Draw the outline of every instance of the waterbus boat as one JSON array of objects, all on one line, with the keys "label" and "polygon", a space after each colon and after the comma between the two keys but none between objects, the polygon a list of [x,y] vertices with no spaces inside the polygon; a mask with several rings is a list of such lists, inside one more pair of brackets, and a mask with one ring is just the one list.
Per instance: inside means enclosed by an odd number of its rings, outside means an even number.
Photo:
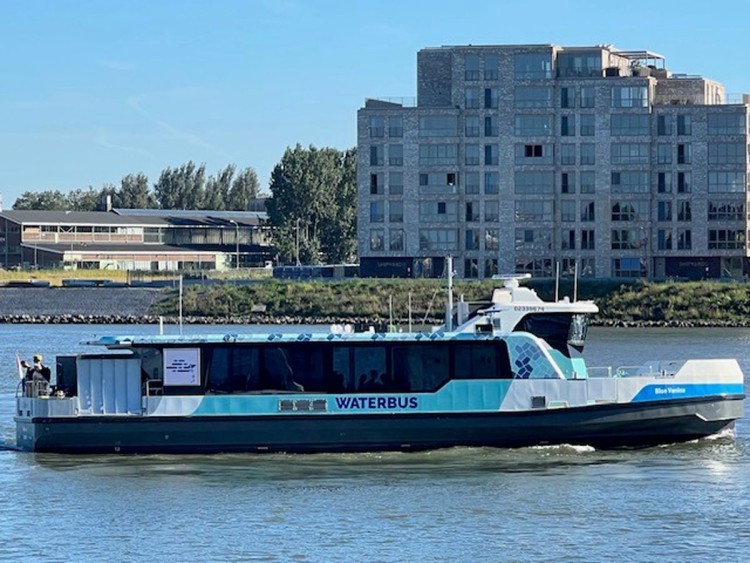
[{"label": "waterbus boat", "polygon": [[723,359],[653,362],[630,368],[589,368],[580,354],[585,341],[588,315],[596,311],[594,303],[562,300],[546,304],[528,289],[511,287],[490,306],[458,324],[456,329],[425,333],[332,333],[111,336],[85,342],[100,351],[57,358],[55,386],[48,390],[34,382],[19,385],[15,417],[19,450],[74,453],[148,453],[408,451],[459,446],[519,447],[554,444],[590,445],[599,448],[640,447],[698,439],[732,427],[744,409],[743,374],[736,360]]}]

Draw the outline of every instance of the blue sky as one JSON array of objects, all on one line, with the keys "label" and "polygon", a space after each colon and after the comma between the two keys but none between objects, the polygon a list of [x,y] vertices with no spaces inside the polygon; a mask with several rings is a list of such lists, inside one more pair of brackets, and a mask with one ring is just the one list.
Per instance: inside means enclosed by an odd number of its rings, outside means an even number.
[{"label": "blue sky", "polygon": [[613,44],[622,49],[648,49],[665,55],[669,70],[707,76],[726,84],[728,94],[750,93],[750,70],[745,59],[750,51],[750,0],[726,0],[717,4],[687,1],[514,1],[306,0],[98,0],[0,0],[0,189],[7,209],[24,190],[71,189],[115,183],[128,173],[145,172],[153,183],[162,169],[192,160],[204,164],[212,174],[230,163],[256,168],[263,189],[286,147],[297,143],[346,148],[356,145],[356,112],[366,97],[416,96],[416,53],[420,48],[444,45],[538,43],[569,45]]}]

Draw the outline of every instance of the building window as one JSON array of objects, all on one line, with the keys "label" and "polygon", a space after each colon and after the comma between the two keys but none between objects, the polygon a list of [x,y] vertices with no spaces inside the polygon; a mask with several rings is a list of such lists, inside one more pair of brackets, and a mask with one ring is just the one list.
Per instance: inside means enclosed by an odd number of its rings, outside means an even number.
[{"label": "building window", "polygon": [[692,250],[691,230],[678,230],[677,249],[680,250]]},{"label": "building window", "polygon": [[646,241],[645,231],[642,229],[613,229],[611,232],[611,250],[629,250],[643,248],[645,247]]},{"label": "building window", "polygon": [[650,145],[647,143],[611,143],[611,164],[616,165],[641,164],[648,164],[650,159]]},{"label": "building window", "polygon": [[389,205],[389,223],[403,223],[403,201],[390,200]]},{"label": "building window", "polygon": [[612,136],[644,136],[649,135],[649,114],[612,114],[610,120],[610,131]]},{"label": "building window", "polygon": [[570,108],[575,107],[575,89],[571,87],[562,87],[560,91],[561,95],[560,102],[560,108]]},{"label": "building window", "polygon": [[419,118],[419,133],[420,137],[442,137],[457,136],[458,132],[458,120],[456,116],[424,116]]},{"label": "building window", "polygon": [[746,191],[746,174],[742,171],[708,171],[708,193],[715,193],[727,192],[731,193],[742,193]]},{"label": "building window", "polygon": [[514,100],[516,108],[547,108],[552,107],[552,90],[550,87],[530,86],[519,86],[515,88],[515,96]]},{"label": "building window", "polygon": [[551,61],[552,57],[551,53],[530,53],[528,54],[516,54],[514,58],[514,64],[515,78],[520,79],[548,79],[552,77],[551,68],[552,63]]},{"label": "building window", "polygon": [[575,230],[563,230],[561,234],[561,250],[575,250],[576,247],[575,242]]},{"label": "building window", "polygon": [[484,146],[484,165],[499,165],[499,158],[498,145],[488,144]]},{"label": "building window", "polygon": [[672,145],[668,144],[657,144],[657,164],[661,164],[664,165],[672,163]]},{"label": "building window", "polygon": [[708,113],[707,117],[708,135],[746,135],[746,117],[744,113]]},{"label": "building window", "polygon": [[497,88],[484,88],[484,109],[498,109],[499,92]]},{"label": "building window", "polygon": [[612,259],[612,277],[631,278],[645,277],[647,274],[645,263],[638,257],[626,257],[622,258],[616,258]]},{"label": "building window", "polygon": [[470,137],[478,137],[480,134],[479,116],[475,116],[466,116],[465,121],[465,136]]},{"label": "building window", "polygon": [[497,172],[484,172],[484,194],[499,194],[499,176]]},{"label": "building window", "polygon": [[480,165],[480,156],[479,145],[475,144],[465,145],[465,165]]},{"label": "building window", "polygon": [[691,203],[689,200],[683,200],[678,202],[678,209],[677,220],[681,222],[689,222],[692,220]]},{"label": "building window", "polygon": [[369,127],[370,137],[376,138],[384,136],[385,118],[381,116],[371,116],[369,122]]},{"label": "building window", "polygon": [[580,108],[595,108],[595,91],[594,87],[586,86],[580,88]]},{"label": "building window", "polygon": [[744,230],[720,229],[709,229],[708,234],[708,249],[737,250],[744,250],[746,247],[746,235]]},{"label": "building window", "polygon": [[581,230],[581,250],[595,250],[595,231],[590,229]]},{"label": "building window", "polygon": [[553,201],[526,200],[515,201],[515,217],[516,221],[553,221]]},{"label": "building window", "polygon": [[389,172],[389,195],[403,195],[403,172]]},{"label": "building window", "polygon": [[561,200],[561,222],[576,222],[576,201],[572,200]]},{"label": "building window", "polygon": [[677,193],[691,193],[691,172],[677,172]]},{"label": "building window", "polygon": [[739,164],[744,166],[747,161],[747,146],[745,142],[737,143],[708,143],[708,164]]},{"label": "building window", "polygon": [[528,158],[531,157],[543,157],[543,145],[524,145],[524,157]]},{"label": "building window", "polygon": [[480,176],[478,172],[467,172],[465,178],[465,194],[480,194]]},{"label": "building window", "polygon": [[595,222],[595,202],[591,201],[592,202],[581,202],[581,222]]},{"label": "building window", "polygon": [[595,116],[592,114],[580,114],[580,136],[595,136]]},{"label": "building window", "polygon": [[575,136],[575,115],[562,115],[560,123],[560,132],[561,136]]},{"label": "building window", "polygon": [[456,193],[456,175],[453,173],[419,173],[419,192],[422,194],[435,194],[439,195]]},{"label": "building window", "polygon": [[516,261],[515,271],[520,274],[525,273],[531,274],[534,277],[553,277],[552,264],[552,259],[548,258],[518,258]]},{"label": "building window", "polygon": [[519,171],[515,173],[514,180],[514,192],[519,195],[540,194],[550,194],[554,193],[554,172]]},{"label": "building window", "polygon": [[690,144],[677,144],[677,164],[691,164],[691,155]]},{"label": "building window", "polygon": [[478,270],[478,260],[475,258],[468,258],[464,260],[464,277],[468,279],[473,279],[478,278],[479,273]]},{"label": "building window", "polygon": [[672,193],[672,172],[658,172],[657,175],[657,189],[658,193]]},{"label": "building window", "polygon": [[611,107],[618,108],[647,108],[649,103],[648,96],[648,86],[613,86],[611,92]]},{"label": "building window", "polygon": [[595,144],[584,143],[580,145],[580,161],[581,165],[595,165]]},{"label": "building window", "polygon": [[494,54],[486,54],[484,57],[484,80],[498,80],[498,56]]},{"label": "building window", "polygon": [[614,222],[627,222],[644,221],[648,220],[649,214],[649,201],[635,200],[637,201],[617,201],[612,204],[611,211],[611,220]]},{"label": "building window", "polygon": [[548,228],[541,229],[527,228],[519,228],[515,230],[515,250],[551,250],[551,230]]},{"label": "building window", "polygon": [[492,201],[485,201],[484,208],[485,214],[484,218],[485,222],[490,223],[499,222],[499,202],[495,200]]},{"label": "building window", "polygon": [[580,194],[595,193],[595,171],[584,171],[580,173]]},{"label": "building window", "polygon": [[370,176],[370,195],[384,195],[384,187],[383,175],[380,173],[371,173]]},{"label": "building window", "polygon": [[403,229],[391,229],[389,235],[390,233],[389,244],[389,250],[394,251],[404,251],[404,239],[405,237]]},{"label": "building window", "polygon": [[419,149],[419,165],[455,165],[457,162],[457,145],[453,144],[420,144]]},{"label": "building window", "polygon": [[374,201],[370,203],[370,223],[380,223],[384,222],[384,202],[380,201]]},{"label": "building window", "polygon": [[677,115],[677,135],[683,136],[692,134],[692,124],[691,115]]},{"label": "building window", "polygon": [[488,116],[484,118],[484,136],[489,137],[497,137],[499,134],[499,125],[498,118],[493,116]]},{"label": "building window", "polygon": [[465,80],[480,80],[480,59],[478,55],[474,54],[468,54],[465,58]]},{"label": "building window", "polygon": [[403,137],[403,118],[400,116],[391,116],[389,119],[389,137]]},{"label": "building window", "polygon": [[515,136],[548,136],[552,134],[552,116],[546,115],[515,115]]},{"label": "building window", "polygon": [[672,221],[672,201],[657,201],[657,220],[663,222],[668,221]]},{"label": "building window", "polygon": [[499,274],[498,264],[498,260],[495,258],[487,258],[485,260],[484,277],[487,278],[491,278],[491,277]]},{"label": "building window", "polygon": [[390,144],[388,151],[389,165],[394,166],[403,166],[403,144]]},{"label": "building window", "polygon": [[478,229],[466,229],[465,234],[465,249],[468,251],[472,251],[479,250],[479,242],[480,238]]},{"label": "building window", "polygon": [[384,163],[384,147],[381,145],[375,145],[370,147],[370,166],[382,166]]},{"label": "building window", "polygon": [[469,201],[465,203],[465,222],[478,222],[480,219],[479,202],[475,201]]},{"label": "building window", "polygon": [[420,250],[457,250],[457,233],[456,229],[421,229],[419,234],[420,240]]},{"label": "building window", "polygon": [[708,201],[708,221],[744,221],[745,217],[744,203],[738,202],[726,202]]},{"label": "building window", "polygon": [[647,193],[649,190],[648,173],[640,171],[621,171],[621,172],[611,172],[611,187],[613,193]]},{"label": "building window", "polygon": [[557,61],[558,65],[558,75],[561,77],[602,77],[602,63],[601,54],[598,50],[597,52],[581,53],[564,52],[558,55]]},{"label": "building window", "polygon": [[479,109],[480,105],[480,90],[477,88],[465,88],[465,109]]},{"label": "building window", "polygon": [[560,161],[561,165],[575,165],[576,161],[576,144],[562,144],[560,147]]},{"label": "building window", "polygon": [[566,194],[575,193],[575,172],[562,172],[561,175],[561,193]]},{"label": "building window", "polygon": [[657,135],[661,136],[672,135],[672,115],[667,114],[657,115]]},{"label": "building window", "polygon": [[370,231],[370,250],[375,251],[380,251],[384,250],[384,230],[380,229],[374,229]]}]

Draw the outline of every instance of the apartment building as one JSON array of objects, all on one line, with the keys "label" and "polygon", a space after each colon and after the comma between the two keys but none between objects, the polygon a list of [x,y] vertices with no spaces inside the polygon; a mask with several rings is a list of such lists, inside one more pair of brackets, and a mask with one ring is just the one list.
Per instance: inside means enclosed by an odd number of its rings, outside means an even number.
[{"label": "apartment building", "polygon": [[498,273],[527,272],[540,277],[577,273],[591,277],[633,277],[738,278],[748,274],[748,95],[727,95],[722,84],[699,76],[671,73],[661,55],[648,51],[622,51],[610,45],[567,47],[548,45],[470,46],[427,48],[418,52],[417,100],[369,99],[358,112],[358,246],[362,276],[436,277],[443,274],[445,256],[452,255],[458,276],[484,279]]}]

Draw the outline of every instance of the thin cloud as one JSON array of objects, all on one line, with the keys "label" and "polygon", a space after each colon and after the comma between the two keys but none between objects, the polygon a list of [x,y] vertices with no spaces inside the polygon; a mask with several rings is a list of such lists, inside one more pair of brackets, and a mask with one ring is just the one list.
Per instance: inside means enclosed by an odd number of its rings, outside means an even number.
[{"label": "thin cloud", "polygon": [[109,141],[105,130],[101,129],[96,132],[93,141],[94,143],[103,147],[120,151],[128,152],[143,155],[152,159],[156,158],[153,154],[140,148],[117,144]]},{"label": "thin cloud", "polygon": [[136,111],[176,138],[190,145],[207,150],[222,158],[231,160],[231,157],[224,151],[218,147],[202,139],[198,135],[182,129],[152,114],[152,112],[146,109],[147,101],[158,98],[181,96],[188,94],[205,93],[205,89],[197,87],[186,88],[158,91],[141,94],[128,98],[127,104]]},{"label": "thin cloud", "polygon": [[132,71],[137,69],[137,67],[134,63],[126,61],[108,60],[99,61],[99,65],[104,68],[114,70],[126,72]]}]

